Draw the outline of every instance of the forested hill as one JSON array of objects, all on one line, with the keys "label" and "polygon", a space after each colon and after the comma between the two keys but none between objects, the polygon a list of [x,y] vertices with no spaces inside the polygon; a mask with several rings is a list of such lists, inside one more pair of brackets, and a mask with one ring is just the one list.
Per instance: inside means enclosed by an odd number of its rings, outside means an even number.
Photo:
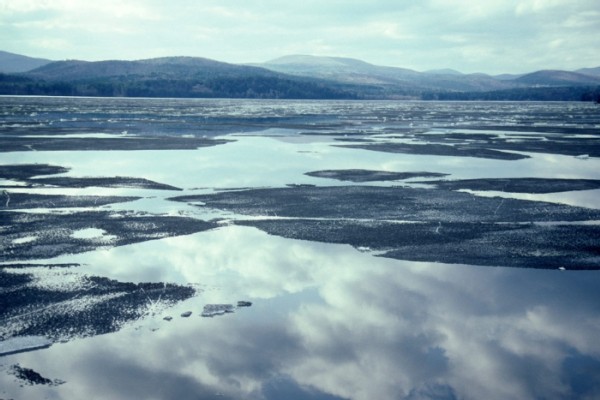
[{"label": "forested hill", "polygon": [[256,67],[229,64],[201,58],[183,57],[174,57],[135,61],[101,61],[97,62],[75,61],[65,61],[53,62],[23,74],[0,74],[0,94],[31,95],[105,96],[146,97],[211,97],[240,98],[284,98],[347,99],[356,98],[357,94],[350,87],[323,80],[290,76]]},{"label": "forested hill", "polygon": [[46,59],[30,57],[3,51],[0,50],[0,73],[19,73],[28,71],[50,63],[52,61]]},{"label": "forested hill", "polygon": [[116,60],[91,62],[75,60],[53,62],[41,59],[21,58],[20,69],[28,65],[42,65],[28,71],[8,74],[9,69],[3,67],[3,60],[20,61],[17,55],[1,53],[0,60],[0,76],[0,95],[32,95],[150,97],[326,99],[425,99],[448,100],[550,100],[587,101],[600,99],[600,78],[595,67],[574,71],[538,71],[530,74],[493,76],[482,74],[463,74],[457,71],[441,70],[422,72],[401,68],[376,66],[360,60],[333,57],[289,56],[258,65],[237,65],[196,57],[170,57],[131,61]]}]

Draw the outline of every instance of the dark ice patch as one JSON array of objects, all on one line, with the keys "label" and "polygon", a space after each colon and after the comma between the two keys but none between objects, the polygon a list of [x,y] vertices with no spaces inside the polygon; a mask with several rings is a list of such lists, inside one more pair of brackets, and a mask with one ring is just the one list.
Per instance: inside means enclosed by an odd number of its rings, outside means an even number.
[{"label": "dark ice patch", "polygon": [[35,176],[52,175],[69,172],[69,169],[64,167],[46,164],[15,164],[11,165],[0,165],[0,178],[25,181]]},{"label": "dark ice patch", "polygon": [[[132,214],[123,212],[98,211],[75,212],[64,214],[52,214],[5,212],[0,212],[0,228],[2,232],[0,239],[0,261],[38,259],[54,257],[63,254],[90,251],[100,247],[111,247],[168,237],[194,233],[214,228],[216,224],[191,218],[170,216]],[[89,228],[101,229],[104,233],[101,237],[79,238],[73,236],[74,232]],[[19,239],[33,236],[34,240],[20,243]]]},{"label": "dark ice patch", "polygon": [[[594,157],[600,157],[600,137],[597,130],[592,129],[578,128],[524,127],[497,126],[499,127],[486,127],[506,132],[504,135],[475,133],[453,132],[441,134],[433,134],[429,133],[415,134],[413,138],[427,142],[449,143],[459,140],[468,148],[474,149],[492,149],[500,151],[510,151],[555,154],[575,156],[585,154]],[[575,135],[581,135],[586,134],[591,136],[584,137]],[[515,133],[508,133],[515,130]]]},{"label": "dark ice patch", "polygon": [[[488,125],[480,124],[475,120],[473,124],[462,124],[459,122],[451,126],[442,126],[441,128],[452,130],[485,131],[516,132],[520,137],[523,133],[527,134],[531,133],[544,138],[544,134],[555,134],[567,136],[577,134],[598,134],[597,128],[587,127],[585,125],[573,126],[564,125],[564,115],[557,113],[551,116],[547,115],[542,117],[547,121],[556,119],[556,124],[550,125],[542,125],[536,124],[542,116],[538,113],[529,116],[534,118],[529,123],[513,124],[507,123],[501,124],[493,123]],[[458,132],[458,134],[471,135],[474,133],[468,132]],[[509,114],[512,118],[515,114]],[[489,134],[496,136],[493,132]],[[521,117],[525,117],[524,113]]]},{"label": "dark ice patch", "polygon": [[17,137],[0,137],[0,152],[29,151],[99,151],[122,150],[130,151],[141,150],[191,150],[203,147],[213,146],[227,143],[228,141],[219,139],[173,136],[145,136],[123,137],[108,138],[82,137],[73,138],[55,137],[32,137],[21,136]]},{"label": "dark ice patch", "polygon": [[414,178],[442,177],[449,175],[444,173],[422,172],[398,172],[382,171],[358,169],[345,169],[343,170],[324,170],[307,172],[305,175],[316,177],[334,179],[345,181],[360,182],[383,181],[389,181],[402,180]]},{"label": "dark ice patch", "polygon": [[398,153],[422,155],[466,157],[506,160],[518,160],[528,158],[530,156],[485,148],[463,145],[431,144],[433,143],[425,144],[389,143],[377,143],[373,144],[340,145],[335,147],[360,149],[391,153]]},{"label": "dark ice patch", "polygon": [[0,185],[0,187],[45,187],[49,186],[53,187],[72,188],[102,187],[115,188],[133,188],[163,190],[182,190],[173,186],[152,181],[144,178],[128,177],[40,177],[39,176],[59,174],[69,172],[68,168],[54,165],[42,164],[14,164],[10,165],[0,165],[0,178],[20,181],[26,185]]},{"label": "dark ice patch", "polygon": [[439,188],[454,190],[466,189],[480,191],[497,191],[513,193],[550,193],[570,191],[589,190],[600,188],[600,180],[586,179],[565,179],[543,178],[491,178],[487,179],[446,180],[416,182],[419,183],[432,184]]},{"label": "dark ice patch", "polygon": [[[462,132],[417,132],[385,137],[377,143],[359,143],[336,146],[343,147],[361,149],[384,152],[425,155],[471,157],[507,160],[527,159],[528,155],[518,153],[541,153],[577,156],[584,154],[593,157],[600,157],[600,138],[597,131],[582,129],[578,129],[571,131],[567,129],[540,129],[541,133],[527,132],[532,129],[521,127],[512,133],[510,127],[500,126],[495,129],[505,132],[502,136],[496,133]],[[422,143],[402,143],[387,141],[391,139],[402,139],[421,142]],[[592,136],[574,136],[573,134],[581,135],[587,134]]]},{"label": "dark ice patch", "polygon": [[[81,264],[72,263],[50,264],[27,263],[11,263],[9,268],[34,268],[38,267],[49,268],[70,268],[79,267],[80,265]],[[2,268],[2,265],[0,265],[0,268]]]},{"label": "dark ice patch", "polygon": [[305,218],[361,219],[410,221],[421,222],[511,222],[572,221],[600,220],[600,210],[542,202],[504,198],[485,198],[466,193],[443,190],[401,187],[357,186],[328,186],[324,187],[295,187],[258,189],[229,192],[221,192],[209,195],[195,195],[174,197],[170,200],[186,202],[204,202],[207,207],[232,211],[240,214],[256,216],[273,216]]},{"label": "dark ice patch", "polygon": [[117,188],[133,188],[142,189],[165,190],[175,190],[179,191],[183,189],[169,185],[156,182],[142,178],[128,177],[84,177],[80,178],[76,177],[54,177],[50,178],[46,178],[32,179],[27,182],[35,186],[52,186],[66,188],[81,188],[94,187]]},{"label": "dark ice patch", "polygon": [[237,221],[237,224],[256,227],[268,233],[288,238],[342,244],[349,244],[360,249],[382,252],[381,256],[391,258],[413,261],[490,266],[499,266],[553,269],[561,268],[582,270],[600,268],[600,248],[596,245],[600,234],[600,226],[584,226],[574,227],[563,225],[541,227],[533,224],[445,223],[402,224],[383,222],[290,220],[278,220],[256,221]]},{"label": "dark ice patch", "polygon": [[[0,270],[0,339],[23,336],[43,336],[55,342],[74,338],[98,335],[117,331],[126,323],[139,319],[150,312],[150,307],[168,307],[195,295],[195,288],[166,283],[134,283],[120,282],[106,278],[77,274],[77,284],[60,285],[60,289],[36,285],[35,273],[26,273],[11,268],[11,265],[1,265]],[[48,273],[53,275],[52,280],[75,272],[66,270],[49,269]]]},{"label": "dark ice patch", "polygon": [[15,376],[18,380],[22,381],[25,385],[42,385],[57,386],[66,382],[57,379],[53,380],[44,377],[40,374],[32,369],[22,367],[18,364],[10,366],[9,373]]},{"label": "dark ice patch", "polygon": [[491,144],[494,148],[501,150],[540,153],[554,154],[574,156],[585,154],[591,157],[600,157],[600,138],[595,139],[579,138],[566,137],[562,138],[551,138],[548,140],[538,140],[526,139],[520,142],[502,141],[497,141]]},{"label": "dark ice patch", "polygon": [[180,201],[201,201],[208,207],[230,211],[246,215],[287,217],[288,219],[237,220],[237,224],[257,227],[269,233],[289,238],[353,245],[358,248],[376,250],[386,257],[407,260],[482,265],[539,268],[600,269],[600,225],[564,224],[564,221],[600,221],[600,210],[542,202],[503,198],[489,198],[445,190],[395,187],[345,186],[340,187],[288,188],[261,189],[174,198]]},{"label": "dark ice patch", "polygon": [[0,210],[30,209],[41,208],[47,209],[66,208],[98,207],[105,205],[132,201],[140,199],[140,197],[126,196],[96,196],[82,195],[78,196],[56,195],[21,193],[14,193],[5,190],[0,193]]}]

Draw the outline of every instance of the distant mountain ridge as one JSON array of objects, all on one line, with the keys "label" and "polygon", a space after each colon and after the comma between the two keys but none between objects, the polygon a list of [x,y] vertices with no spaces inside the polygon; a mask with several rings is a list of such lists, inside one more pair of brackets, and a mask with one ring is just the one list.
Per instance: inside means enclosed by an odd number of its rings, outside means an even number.
[{"label": "distant mountain ridge", "polygon": [[573,86],[585,84],[600,84],[600,77],[574,72],[555,70],[543,70],[527,74],[517,78],[514,81],[531,85],[560,86]]},{"label": "distant mountain ridge", "polygon": [[165,57],[135,61],[113,60],[92,62],[76,60],[58,61],[51,62],[29,71],[16,75],[0,75],[0,94],[27,95],[104,96],[135,97],[203,97],[252,98],[353,99],[358,97],[355,91],[334,82],[286,75],[263,68],[245,65],[231,64],[198,57]]},{"label": "distant mountain ridge", "polygon": [[[588,91],[600,86],[600,68],[585,68],[575,71],[544,70],[518,75],[464,74],[454,70],[442,69],[419,72],[411,69],[381,66],[350,58],[301,55],[289,55],[260,64],[234,64],[198,57],[166,57],[132,61],[112,60],[90,62],[77,60],[53,61],[0,52],[0,94],[25,94],[111,96],[294,98],[433,99],[475,99],[482,96],[476,93],[494,93],[489,99],[501,99],[505,96],[518,99],[569,99],[589,97]],[[543,87],[555,89],[544,93]],[[13,75],[5,75],[12,70]],[[29,65],[33,68],[24,71]]]},{"label": "distant mountain ridge", "polygon": [[599,67],[591,68],[584,68],[576,70],[575,72],[582,74],[596,77],[600,77],[600,65]]},{"label": "distant mountain ridge", "polygon": [[409,69],[390,67],[377,66],[364,61],[350,58],[336,57],[325,57],[305,55],[289,55],[272,60],[262,64],[253,64],[273,71],[295,75],[319,77],[353,83],[388,83],[391,81],[404,81],[409,84],[411,79],[416,78],[420,73]]},{"label": "distant mountain ridge", "polygon": [[442,69],[436,69],[424,71],[424,73],[434,74],[441,75],[463,75],[463,73],[459,71],[452,69],[448,68],[444,68]]},{"label": "distant mountain ridge", "polygon": [[52,80],[64,80],[66,76],[70,81],[75,80],[131,76],[145,77],[152,76],[170,77],[179,79],[202,75],[213,74],[227,75],[244,73],[248,74],[273,75],[269,71],[254,67],[226,63],[199,57],[166,57],[132,61],[114,60],[92,62],[75,60],[51,62],[30,71],[26,75],[30,77],[34,77]]},{"label": "distant mountain ridge", "polygon": [[51,62],[51,60],[41,58],[37,58],[20,55],[3,51],[0,51],[0,73],[19,73],[29,71],[44,65]]},{"label": "distant mountain ridge", "polygon": [[524,87],[535,85],[562,86],[585,85],[600,85],[600,67],[585,69],[579,72],[561,71],[537,71],[532,73],[519,75],[504,75],[496,77],[481,73],[465,74],[449,69],[442,69],[420,72],[403,68],[377,66],[363,61],[349,58],[308,56],[304,55],[292,55],[278,58],[262,64],[253,64],[258,66],[285,73],[302,76],[315,76],[343,82],[360,83],[371,83],[393,85],[402,84],[427,90],[473,91],[484,90],[497,90]]}]

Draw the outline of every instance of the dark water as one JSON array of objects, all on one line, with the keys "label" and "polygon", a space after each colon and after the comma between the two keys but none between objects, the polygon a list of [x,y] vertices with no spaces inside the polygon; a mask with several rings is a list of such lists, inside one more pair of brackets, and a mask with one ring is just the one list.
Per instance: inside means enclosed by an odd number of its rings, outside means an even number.
[{"label": "dark water", "polygon": [[[0,351],[23,351],[0,356],[0,398],[315,399],[591,399],[600,397],[600,293],[600,214],[599,191],[600,108],[585,103],[467,103],[23,98],[0,98],[0,183],[1,187]],[[200,316],[206,310],[229,310],[211,317]]]}]

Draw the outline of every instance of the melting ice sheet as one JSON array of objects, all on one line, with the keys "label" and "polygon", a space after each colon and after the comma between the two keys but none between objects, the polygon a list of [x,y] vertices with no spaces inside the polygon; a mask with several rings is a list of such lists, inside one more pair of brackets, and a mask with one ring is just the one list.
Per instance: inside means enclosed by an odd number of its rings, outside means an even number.
[{"label": "melting ice sheet", "polygon": [[[597,133],[600,123],[597,106],[583,104],[378,102],[253,102],[229,100],[41,99],[0,99],[6,122],[0,128],[5,137],[45,136],[108,139],[125,131],[131,134],[226,138],[227,144],[184,150],[108,151],[25,151],[1,153],[1,165],[46,164],[68,169],[59,174],[69,178],[133,177],[168,185],[174,189],[157,190],[146,187],[24,187],[16,177],[1,179],[0,205],[14,207],[20,194],[80,196],[131,196],[139,200],[95,206],[39,208],[6,211],[28,217],[74,215],[92,210],[129,218],[150,214],[154,218],[188,216],[198,220],[220,219],[219,228],[193,234],[113,247],[112,232],[94,225],[92,217],[63,234],[97,250],[45,260],[28,259],[21,262],[55,264],[51,267],[11,268],[7,275],[30,274],[31,282],[60,296],[61,287],[81,275],[101,277],[107,283],[117,282],[110,294],[132,284],[141,289],[161,281],[199,290],[170,308],[160,307],[161,292],[156,293],[141,319],[131,320],[110,333],[55,343],[49,348],[0,356],[0,399],[156,398],[163,399],[461,399],[600,398],[600,342],[596,339],[600,324],[599,272],[492,267],[416,262],[378,257],[369,248],[287,239],[248,226],[228,225],[232,213],[169,200],[173,196],[187,196],[243,188],[283,188],[289,185],[335,186],[356,184],[305,174],[312,171],[372,170],[386,174],[424,171],[444,175],[444,179],[533,178],[598,179]],[[494,141],[529,158],[513,160],[385,152],[338,146],[376,142],[478,147]],[[519,198],[600,209],[597,190],[540,194],[480,191],[477,196]],[[543,149],[563,150],[546,142],[570,136],[591,146],[582,153],[518,152],[514,146],[539,139]],[[7,244],[16,263],[21,250],[47,245],[45,232],[22,232]],[[252,307],[238,307],[215,318],[201,318],[206,306],[220,310],[248,302]],[[363,185],[427,187],[410,181],[368,181]],[[25,384],[14,370],[43,377],[30,382],[65,382],[59,385]],[[4,341],[13,350],[29,349],[29,344]],[[89,323],[101,316],[88,312]],[[9,321],[0,321],[5,332]]]},{"label": "melting ice sheet", "polygon": [[[261,399],[300,398],[474,398],[592,398],[600,395],[597,378],[600,365],[600,343],[597,339],[600,276],[592,271],[526,270],[408,262],[372,257],[348,246],[297,241],[270,236],[254,228],[231,226],[207,232],[60,258],[51,261],[83,263],[86,272],[126,281],[147,280],[197,283],[203,292],[169,310],[158,313],[118,332],[55,345],[47,350],[4,357],[0,362],[4,368],[16,363],[34,369],[45,377],[66,381],[64,385],[19,387],[11,375],[0,375],[3,397],[76,398],[92,393],[99,398],[246,398]],[[206,304],[233,304],[242,299],[252,301],[253,305],[214,319],[199,317]],[[180,318],[181,312],[192,311],[190,318]]]}]

